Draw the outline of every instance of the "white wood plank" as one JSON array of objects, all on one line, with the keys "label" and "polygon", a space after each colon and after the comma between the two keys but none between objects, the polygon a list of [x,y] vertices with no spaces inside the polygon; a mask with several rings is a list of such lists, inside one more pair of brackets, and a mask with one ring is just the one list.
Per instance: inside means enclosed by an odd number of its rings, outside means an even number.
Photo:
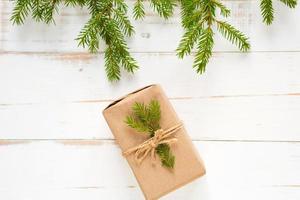
[{"label": "white wood plank", "polygon": [[111,84],[106,81],[101,62],[101,58],[83,54],[44,54],[40,55],[30,54],[1,54],[0,59],[0,104],[1,138],[11,139],[40,138],[46,139],[65,138],[103,138],[112,138],[100,112],[111,100],[137,88],[152,83],[160,83],[172,101],[179,115],[185,122],[193,139],[218,140],[266,140],[287,141],[300,140],[300,131],[297,120],[300,116],[299,99],[300,84],[299,79],[300,70],[298,66],[300,55],[296,53],[252,53],[246,58],[241,54],[229,53],[231,54],[218,53],[213,58],[206,74],[199,76],[190,67],[191,58],[183,61],[178,61],[174,54],[135,54],[143,67],[134,77],[125,75],[120,83]]},{"label": "white wood plank", "polygon": [[[300,128],[299,124],[300,108],[300,96],[261,96],[257,97],[239,97],[217,98],[173,99],[171,101],[180,117],[184,122],[189,133],[194,140],[252,140],[275,141],[300,141]],[[9,139],[54,139],[58,138],[81,139],[90,139],[94,138],[103,139],[112,139],[113,137],[103,117],[101,112],[109,102],[95,102],[93,103],[47,103],[23,105],[12,105],[0,106],[0,118],[1,124],[0,131],[1,133],[0,138]]]},{"label": "white wood plank", "polygon": [[[26,51],[43,52],[47,51],[56,52],[83,52],[87,50],[77,47],[77,42],[74,40],[88,18],[88,14],[85,9],[73,8],[65,8],[61,10],[61,15],[56,16],[56,26],[52,25],[48,26],[40,23],[36,23],[31,20],[26,21],[25,25],[19,27],[13,26],[9,20],[11,14],[13,2],[6,0],[0,2],[0,8],[1,12],[0,17],[1,24],[0,29],[0,50],[5,51]],[[232,0],[223,2],[232,10],[232,17],[228,20],[238,28],[243,31],[250,37],[252,44],[252,51],[300,51],[300,27],[297,26],[300,15],[299,6],[293,10],[289,9],[278,1],[274,1],[275,15],[275,20],[273,26],[267,26],[262,23],[259,7],[259,1],[245,0],[239,1]],[[136,28],[136,35],[128,41],[132,52],[174,52],[182,34],[182,30],[180,26],[180,20],[179,9],[177,9],[174,17],[167,21],[165,21],[152,12],[147,3],[146,7],[147,13],[147,18],[143,21],[132,22]],[[221,38],[220,34],[216,34],[216,42],[215,51],[237,51],[237,49],[228,42]],[[131,8],[134,1],[128,1]]]},{"label": "white wood plank", "polygon": [[[83,199],[142,199],[142,195],[129,167],[120,154],[120,150],[111,141],[35,141],[20,143],[2,141],[0,147],[1,164],[0,169],[0,189],[2,198],[8,200],[28,199],[32,200],[49,199],[66,199],[71,198],[75,200]],[[241,142],[194,142],[205,161],[208,172],[206,176],[167,196],[162,199],[194,199],[213,200],[226,199],[237,200],[241,199],[250,200],[255,199],[292,200],[299,199],[300,195],[299,185],[300,175],[300,143],[287,143]]]},{"label": "white wood plank", "polygon": [[0,104],[18,104],[60,102],[87,101],[111,100],[123,95],[131,91],[148,84],[157,83],[161,84],[170,98],[203,98],[229,96],[236,96],[285,95],[292,94],[296,95],[300,93],[300,70],[299,66],[300,60],[300,52],[289,52],[287,53],[281,52],[271,53],[252,53],[248,55],[237,53],[216,53],[212,58],[205,74],[201,75],[197,74],[192,67],[192,56],[180,61],[174,54],[164,54],[160,53],[146,54],[134,54],[140,64],[141,68],[133,76],[123,72],[122,80],[116,84],[109,83],[106,77],[103,65],[103,58],[100,56],[92,56],[87,54],[0,54],[0,89],[1,93],[0,98]]}]

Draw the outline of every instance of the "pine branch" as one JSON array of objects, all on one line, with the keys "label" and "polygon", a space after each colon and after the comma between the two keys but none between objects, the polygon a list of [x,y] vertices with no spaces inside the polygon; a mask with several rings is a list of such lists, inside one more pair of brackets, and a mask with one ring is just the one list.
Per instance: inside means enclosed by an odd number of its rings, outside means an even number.
[{"label": "pine branch", "polygon": [[138,120],[137,121],[134,117],[130,116],[127,116],[125,122],[126,124],[132,128],[137,130],[139,132],[144,132],[142,133],[149,132],[149,130],[147,126],[142,122]]},{"label": "pine branch", "polygon": [[50,22],[55,23],[55,21],[53,17],[55,12],[58,13],[58,6],[60,2],[60,0],[54,0],[50,1],[50,3],[47,3],[43,4],[42,12],[43,14],[43,21],[47,24],[52,23]]},{"label": "pine branch", "polygon": [[29,14],[31,6],[31,1],[29,0],[17,0],[14,8],[12,12],[12,15],[10,19],[13,23],[14,24],[19,24],[17,25],[23,24],[25,19]]},{"label": "pine branch", "polygon": [[227,17],[230,15],[230,10],[223,4],[218,0],[200,0],[197,4],[193,4],[187,0],[181,0],[182,18],[182,24],[185,29],[185,32],[183,36],[177,49],[177,54],[180,59],[187,55],[191,54],[192,50],[197,43],[197,46],[195,58],[193,67],[196,68],[196,71],[201,74],[205,72],[206,67],[212,54],[212,51],[214,42],[213,38],[214,34],[212,26],[216,25],[218,30],[222,35],[240,48],[240,50],[245,51],[249,50],[250,46],[248,42],[248,38],[242,33],[231,25],[226,22],[221,22],[216,19],[216,9],[219,9],[222,16]]},{"label": "pine branch", "polygon": [[197,72],[201,74],[205,72],[205,69],[210,57],[211,57],[212,53],[213,43],[214,45],[213,36],[213,32],[211,28],[209,27],[208,27],[201,33],[199,43],[197,48],[197,52],[195,56],[195,61],[193,67],[196,68]]},{"label": "pine branch", "polygon": [[290,8],[295,8],[297,4],[297,0],[279,0]]},{"label": "pine branch", "polygon": [[134,5],[133,14],[134,19],[143,19],[145,16],[145,12],[144,7],[142,1],[143,0],[137,0]]},{"label": "pine branch", "polygon": [[175,157],[172,153],[170,149],[170,146],[166,144],[161,144],[157,146],[156,151],[156,152],[159,156],[161,160],[162,166],[164,166],[170,168],[174,168],[175,161]]},{"label": "pine branch", "polygon": [[[139,132],[144,132],[148,133],[150,137],[154,136],[156,130],[160,129],[159,120],[160,122],[161,114],[160,105],[158,101],[156,100],[151,100],[149,104],[145,105],[144,103],[135,102],[132,108],[133,112],[133,115],[129,116],[126,117],[125,122],[128,126],[138,131]],[[161,160],[162,166],[163,166],[170,168],[174,168],[175,158],[171,151],[170,146],[167,144],[159,144],[155,149]]]},{"label": "pine branch", "polygon": [[66,7],[71,6],[73,7],[78,6],[82,7],[86,5],[86,0],[64,0],[64,3]]},{"label": "pine branch", "polygon": [[132,25],[125,12],[119,10],[119,9],[115,9],[113,10],[115,15],[114,14],[114,19],[117,23],[118,27],[120,27],[125,35],[128,36],[132,36],[134,33],[134,29]]},{"label": "pine branch", "polygon": [[197,24],[199,25],[195,25],[191,28],[186,30],[185,34],[184,34],[176,51],[177,51],[177,55],[179,58],[183,58],[185,56],[190,54],[194,46],[198,39],[200,34],[201,34],[202,28],[201,29],[202,24]]},{"label": "pine branch", "polygon": [[[274,19],[274,13],[273,4],[273,0],[261,0],[260,7],[261,10],[261,14],[263,18],[263,22],[267,24],[268,25],[272,24],[272,23]],[[290,8],[295,8],[297,4],[297,0],[278,0],[283,3]]]},{"label": "pine branch", "polygon": [[32,15],[33,19],[35,19],[37,21],[42,21],[43,19],[43,5],[44,7],[42,0],[33,0],[31,4]]},{"label": "pine branch", "polygon": [[[181,23],[183,28],[188,29],[191,27],[192,27],[200,20],[202,16],[202,12],[200,11],[196,12],[197,4],[192,0],[182,0],[180,1],[181,7]],[[198,2],[200,2],[199,0]]]},{"label": "pine branch", "polygon": [[243,51],[247,51],[250,49],[250,45],[248,41],[248,39],[243,33],[236,29],[231,25],[226,22],[219,21],[215,21],[217,22],[217,28],[220,33],[233,44],[237,45],[240,50]]},{"label": "pine branch", "polygon": [[119,80],[121,75],[120,73],[119,58],[114,49],[110,44],[105,51],[105,68],[107,76],[110,81]]},{"label": "pine branch", "polygon": [[101,31],[100,27],[103,27],[104,17],[101,15],[98,16],[93,16],[84,26],[76,39],[79,42],[78,45],[84,47],[88,47],[89,51],[93,53],[97,52],[99,48],[99,34]]},{"label": "pine branch", "polygon": [[150,0],[150,4],[151,6],[159,15],[160,16],[166,19],[167,19],[173,15],[173,11],[176,4],[175,3],[173,0]]},{"label": "pine branch", "polygon": [[225,17],[229,17],[230,15],[230,10],[223,4],[217,0],[215,0],[214,3],[220,10],[220,14]]},{"label": "pine branch", "polygon": [[261,13],[263,18],[263,22],[267,24],[268,25],[269,25],[273,22],[274,18],[274,12],[272,2],[272,0],[261,0],[260,6],[261,10]]},{"label": "pine branch", "polygon": [[[31,14],[32,18],[37,21],[41,21],[48,24],[54,21],[54,15],[58,10],[59,5],[72,6],[87,7],[91,16],[80,32],[77,38],[78,45],[89,49],[90,52],[95,53],[99,51],[100,41],[104,41],[106,45],[104,52],[105,58],[105,68],[108,79],[112,81],[120,79],[122,69],[132,74],[138,67],[136,61],[130,54],[125,38],[134,35],[134,29],[127,15],[127,5],[124,0],[13,0],[15,4],[11,17],[12,24],[23,24],[25,19]],[[162,17],[166,19],[173,15],[174,7],[179,3],[181,8],[181,23],[184,29],[184,33],[177,49],[177,56],[180,58],[191,54],[194,48],[196,49],[196,55],[193,67],[200,73],[204,72],[212,53],[214,31],[213,26],[217,26],[217,30],[227,39],[232,43],[238,46],[241,51],[246,51],[250,49],[250,45],[246,36],[234,27],[225,21],[218,21],[216,14],[216,10],[220,11],[221,15],[226,18],[230,15],[230,10],[219,0],[150,0],[151,7]],[[274,19],[273,0],[261,0],[260,5],[263,22],[269,25]],[[145,17],[144,0],[136,0],[133,10],[133,15],[134,19],[142,19]],[[297,0],[278,0],[290,8],[295,8],[297,4]]]}]

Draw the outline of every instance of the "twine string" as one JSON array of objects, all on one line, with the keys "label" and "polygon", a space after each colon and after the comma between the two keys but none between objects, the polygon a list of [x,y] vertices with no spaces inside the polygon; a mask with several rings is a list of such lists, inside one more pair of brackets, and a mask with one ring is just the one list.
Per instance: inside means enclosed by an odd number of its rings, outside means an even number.
[{"label": "twine string", "polygon": [[123,152],[123,156],[127,157],[129,155],[133,153],[134,153],[135,161],[139,164],[147,157],[149,153],[152,160],[155,160],[156,156],[155,151],[156,147],[161,144],[171,144],[177,142],[178,139],[176,138],[175,134],[178,130],[182,128],[183,124],[181,122],[165,130],[163,129],[159,129],[154,132],[154,136],[150,138],[142,143]]}]

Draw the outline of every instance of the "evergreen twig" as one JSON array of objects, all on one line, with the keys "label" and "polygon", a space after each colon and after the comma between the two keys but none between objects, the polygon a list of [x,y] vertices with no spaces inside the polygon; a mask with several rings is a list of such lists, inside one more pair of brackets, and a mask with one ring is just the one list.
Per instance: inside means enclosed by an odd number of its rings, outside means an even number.
[{"label": "evergreen twig", "polygon": [[[143,103],[136,102],[133,106],[132,109],[134,114],[126,117],[125,122],[128,126],[138,131],[139,132],[146,133],[151,137],[155,136],[154,135],[156,130],[160,129],[160,125],[159,124],[161,116],[160,103],[156,100],[151,100],[149,104],[147,105]],[[155,149],[161,160],[162,165],[169,168],[173,168],[174,166],[175,161],[175,157],[172,153],[169,145],[167,144],[159,144]]]},{"label": "evergreen twig", "polygon": [[205,72],[206,66],[211,56],[214,42],[214,33],[212,28],[215,24],[217,26],[217,30],[227,39],[232,43],[236,45],[239,49],[243,51],[247,51],[251,48],[247,37],[241,32],[235,28],[231,25],[224,21],[219,21],[216,17],[216,9],[219,9],[222,16],[227,17],[230,15],[230,10],[218,0],[199,0],[199,5],[195,4],[192,4],[190,0],[181,0],[182,12],[182,22],[185,32],[177,49],[177,54],[181,59],[186,55],[190,54],[194,46],[197,44],[197,50],[193,67],[196,68],[196,71],[201,74]]},{"label": "evergreen twig", "polygon": [[[274,19],[274,13],[273,4],[273,0],[261,0],[260,4],[261,14],[263,18],[263,22],[267,24],[268,25],[272,24],[272,23]],[[290,8],[295,8],[297,4],[297,0],[278,0]]]},{"label": "evergreen twig", "polygon": [[[95,53],[100,50],[100,41],[104,41],[106,45],[104,52],[105,62],[105,68],[107,76],[110,81],[119,80],[121,75],[121,69],[131,73],[139,68],[135,60],[130,54],[125,38],[134,35],[134,29],[127,15],[127,4],[122,0],[13,0],[15,4],[11,17],[11,21],[15,24],[19,25],[24,23],[25,19],[31,14],[33,19],[47,23],[54,23],[54,14],[58,12],[59,5],[72,6],[87,7],[91,16],[80,32],[77,38],[78,45],[88,48],[90,52]],[[213,26],[216,26],[218,31],[233,44],[234,44],[242,51],[248,51],[250,48],[249,39],[241,32],[225,21],[218,20],[216,16],[216,10],[219,10],[221,15],[226,18],[230,16],[230,10],[219,0],[149,0],[152,8],[160,16],[166,19],[172,16],[176,5],[180,5],[181,13],[181,23],[185,31],[176,51],[179,58],[190,55],[193,49],[196,48],[195,60],[193,66],[199,74],[203,73],[211,56],[214,42],[214,32]],[[268,25],[273,22],[274,18],[273,0],[260,0],[260,5],[263,22]],[[141,19],[145,18],[144,0],[136,0],[133,9],[133,19]],[[290,8],[295,8],[297,4],[297,0],[278,0]]]}]

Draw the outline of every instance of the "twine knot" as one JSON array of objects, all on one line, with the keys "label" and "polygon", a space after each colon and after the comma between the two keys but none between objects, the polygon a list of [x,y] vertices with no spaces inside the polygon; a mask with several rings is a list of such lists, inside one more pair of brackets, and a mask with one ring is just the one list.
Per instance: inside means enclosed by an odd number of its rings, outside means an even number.
[{"label": "twine knot", "polygon": [[181,127],[182,129],[183,124],[181,122],[166,130],[162,129],[159,129],[154,132],[154,136],[150,138],[141,144],[131,148],[123,152],[123,156],[127,156],[133,153],[134,153],[135,157],[135,161],[139,164],[146,158],[149,153],[151,157],[154,161],[155,157],[155,150],[158,145],[163,144],[171,144],[177,142],[177,137],[176,139],[175,134]]}]

